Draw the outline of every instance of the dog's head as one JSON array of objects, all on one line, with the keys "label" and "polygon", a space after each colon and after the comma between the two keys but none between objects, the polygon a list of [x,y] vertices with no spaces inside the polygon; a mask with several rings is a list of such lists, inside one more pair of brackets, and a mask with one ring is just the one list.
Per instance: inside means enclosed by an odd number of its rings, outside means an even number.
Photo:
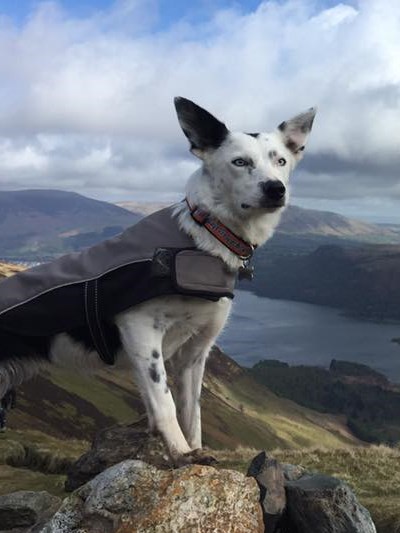
[{"label": "dog's head", "polygon": [[178,96],[174,101],[180,125],[190,143],[190,151],[202,160],[204,173],[208,176],[214,206],[223,204],[238,217],[245,218],[258,214],[275,212],[282,209],[287,202],[289,177],[294,168],[301,158],[310,132],[316,112],[315,107],[281,123],[276,130],[269,133],[250,133],[232,132],[221,122],[208,112],[191,101]]}]

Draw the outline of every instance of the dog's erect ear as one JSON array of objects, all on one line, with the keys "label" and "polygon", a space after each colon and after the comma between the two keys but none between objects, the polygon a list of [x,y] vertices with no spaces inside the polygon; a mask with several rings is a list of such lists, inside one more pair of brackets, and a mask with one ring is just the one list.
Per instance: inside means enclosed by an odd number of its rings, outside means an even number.
[{"label": "dog's erect ear", "polygon": [[303,113],[299,114],[287,121],[282,122],[278,127],[278,131],[282,136],[286,147],[294,154],[300,157],[302,152],[303,151],[313,124],[317,109],[314,107]]},{"label": "dog's erect ear", "polygon": [[182,97],[175,97],[174,101],[180,125],[184,133],[188,139],[191,145],[191,152],[198,157],[202,158],[203,152],[209,148],[218,148],[226,138],[229,132],[225,125],[208,112],[191,101]]}]

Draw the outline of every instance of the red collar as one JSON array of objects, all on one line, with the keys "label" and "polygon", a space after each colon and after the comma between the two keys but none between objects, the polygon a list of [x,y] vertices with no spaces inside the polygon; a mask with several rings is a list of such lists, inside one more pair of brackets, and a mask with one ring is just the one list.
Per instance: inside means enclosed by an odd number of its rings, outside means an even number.
[{"label": "red collar", "polygon": [[219,241],[242,260],[245,261],[251,258],[257,245],[253,245],[245,241],[235,234],[218,219],[214,217],[208,212],[195,206],[191,206],[188,199],[186,198],[186,202],[189,208],[191,215],[195,222],[204,227]]}]

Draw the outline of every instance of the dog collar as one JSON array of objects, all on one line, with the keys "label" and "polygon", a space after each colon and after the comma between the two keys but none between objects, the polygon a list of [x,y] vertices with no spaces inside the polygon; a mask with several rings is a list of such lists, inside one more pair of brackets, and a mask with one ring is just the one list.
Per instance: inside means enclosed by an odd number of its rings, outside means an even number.
[{"label": "dog collar", "polygon": [[248,261],[252,256],[254,251],[257,246],[247,242],[242,239],[234,233],[217,218],[213,216],[208,212],[196,206],[192,206],[186,197],[186,202],[189,208],[191,216],[196,223],[204,227],[220,242],[243,261]]}]

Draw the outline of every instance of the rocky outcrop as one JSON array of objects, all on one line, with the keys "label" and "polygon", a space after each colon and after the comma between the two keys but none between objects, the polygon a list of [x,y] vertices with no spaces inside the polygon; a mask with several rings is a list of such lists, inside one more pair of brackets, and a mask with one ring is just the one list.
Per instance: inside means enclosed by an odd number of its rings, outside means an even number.
[{"label": "rocky outcrop", "polygon": [[0,498],[0,533],[250,533],[376,533],[375,527],[367,510],[360,505],[348,485],[338,479],[308,472],[300,466],[279,463],[263,451],[252,460],[246,476],[236,471],[201,465],[192,465],[173,470],[160,438],[149,434],[139,423],[131,426],[115,426],[103,431],[96,437],[91,450],[82,456],[72,467],[67,483],[70,489],[77,488],[59,507],[60,501],[46,493],[16,493]]},{"label": "rocky outcrop", "polygon": [[46,492],[19,491],[6,495],[0,496],[0,533],[10,532],[15,533],[38,533],[59,507],[61,503],[60,499]]},{"label": "rocky outcrop", "polygon": [[247,474],[255,477],[260,488],[260,499],[263,508],[265,527],[265,533],[308,533],[312,532],[321,533],[376,533],[376,528],[367,509],[360,505],[350,487],[338,478],[306,472],[302,467],[288,464],[280,465],[265,453],[261,453],[253,459]]},{"label": "rocky outcrop", "polygon": [[234,471],[196,465],[189,466],[175,470],[162,470],[138,460],[128,460],[113,466],[96,477],[78,490],[64,502],[59,510],[43,530],[43,533],[122,533],[263,533],[264,528],[257,484],[254,480]]},{"label": "rocky outcrop", "polygon": [[[87,532],[128,533],[139,530],[144,533],[175,531],[199,531],[191,528],[184,529],[184,524],[191,524],[192,512],[201,525],[200,533],[220,530],[215,528],[217,521],[222,531],[259,531],[258,521],[261,512],[264,522],[263,533],[308,533],[313,529],[319,533],[375,533],[375,527],[367,510],[362,507],[349,487],[339,479],[310,473],[300,466],[279,463],[264,452],[256,456],[250,464],[247,475],[254,478],[258,485],[257,499],[251,503],[248,499],[242,475],[236,472],[196,466],[173,470],[161,439],[148,433],[143,422],[126,426],[114,426],[99,433],[93,443],[92,448],[71,467],[66,484],[67,490],[74,490],[88,481],[71,499],[66,501],[54,519],[47,533],[53,533],[64,524],[60,531],[72,533],[83,524],[89,524]],[[236,517],[234,509],[243,509],[244,501],[257,519],[252,529],[242,529],[244,523],[249,528],[249,518],[235,518],[234,522],[229,521],[223,510],[230,509],[229,514]],[[112,493],[105,491],[105,486],[112,487],[119,494],[125,494],[119,507],[114,506]],[[102,494],[105,504],[93,503],[94,494]],[[130,517],[122,520],[128,529],[120,529],[121,513]],[[70,526],[65,526],[66,517],[76,516]],[[154,530],[154,523],[161,529]]]}]

